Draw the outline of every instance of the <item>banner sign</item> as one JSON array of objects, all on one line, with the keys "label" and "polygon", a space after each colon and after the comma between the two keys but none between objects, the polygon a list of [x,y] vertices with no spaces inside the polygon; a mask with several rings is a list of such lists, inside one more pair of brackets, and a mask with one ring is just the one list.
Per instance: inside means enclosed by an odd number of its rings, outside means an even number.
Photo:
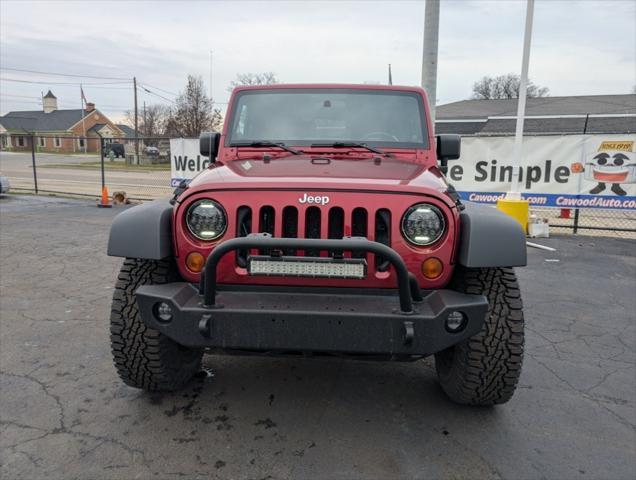
[{"label": "banner sign", "polygon": [[[520,190],[531,205],[548,207],[573,208],[636,209],[636,135],[574,135],[523,137],[523,161],[520,170]],[[448,181],[454,185],[462,199],[483,203],[494,203],[509,190],[513,168],[510,164],[514,143],[514,137],[463,137],[460,160],[449,161]],[[209,158],[199,155],[199,139],[180,139],[170,139],[171,161],[171,185],[176,188],[182,180],[190,180],[209,165]]]},{"label": "banner sign", "polygon": [[206,169],[210,162],[209,157],[201,156],[199,152],[199,139],[178,138],[176,139],[170,139],[171,171],[171,187],[177,187],[183,180],[190,181],[200,172]]},{"label": "banner sign", "polygon": [[[523,160],[519,172],[521,197],[528,199],[531,205],[550,207],[577,208],[636,209],[636,135],[578,135],[523,137]],[[513,168],[510,164],[514,143],[514,137],[463,137],[460,160],[449,162],[448,181],[454,185],[463,199],[483,203],[494,203],[509,190]]]}]

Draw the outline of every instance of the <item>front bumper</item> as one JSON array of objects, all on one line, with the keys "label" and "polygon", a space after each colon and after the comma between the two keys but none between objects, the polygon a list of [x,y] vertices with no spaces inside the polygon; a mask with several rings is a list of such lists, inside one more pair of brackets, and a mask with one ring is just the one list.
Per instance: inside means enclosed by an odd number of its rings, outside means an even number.
[{"label": "front bumper", "polygon": [[[333,352],[364,355],[427,355],[443,350],[476,334],[482,327],[488,306],[485,296],[465,294],[450,290],[434,290],[423,296],[398,254],[387,246],[361,238],[338,240],[278,239],[263,235],[255,235],[226,241],[217,246],[208,258],[199,288],[185,282],[141,286],[136,293],[141,317],[146,324],[182,345],[224,350],[242,350],[268,352]],[[398,290],[332,289],[273,287],[227,286],[219,289],[216,284],[216,266],[221,257],[230,251],[245,248],[273,249],[291,247],[351,251],[371,251],[388,259],[396,270],[398,281]],[[451,314],[456,315],[462,314],[461,328],[451,332],[446,323]],[[162,303],[168,304],[173,316],[168,320],[160,320],[157,307]]]}]

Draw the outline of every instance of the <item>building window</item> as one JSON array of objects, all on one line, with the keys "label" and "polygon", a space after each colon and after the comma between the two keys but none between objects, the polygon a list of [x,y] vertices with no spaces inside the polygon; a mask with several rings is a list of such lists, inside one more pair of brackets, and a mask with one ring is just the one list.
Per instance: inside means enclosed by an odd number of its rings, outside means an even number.
[{"label": "building window", "polygon": [[60,148],[61,146],[61,138],[59,137],[54,137],[54,145],[56,148]]},{"label": "building window", "polygon": [[45,137],[38,137],[38,143],[39,147],[45,147],[46,145],[46,141]]},{"label": "building window", "polygon": [[83,138],[78,138],[78,147],[80,148],[84,148],[85,144],[85,139]]},{"label": "building window", "polygon": [[6,135],[2,135],[1,138],[2,143],[2,147],[8,147],[8,137]]},{"label": "building window", "polygon": [[25,145],[25,140],[23,136],[18,136],[17,138],[17,142],[19,147],[24,147]]}]

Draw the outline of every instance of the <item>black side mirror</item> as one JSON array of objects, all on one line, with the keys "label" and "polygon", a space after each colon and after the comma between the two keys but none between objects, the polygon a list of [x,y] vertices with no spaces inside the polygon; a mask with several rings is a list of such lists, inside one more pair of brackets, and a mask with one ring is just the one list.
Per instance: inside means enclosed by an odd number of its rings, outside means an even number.
[{"label": "black side mirror", "polygon": [[211,162],[215,162],[219,149],[221,134],[216,132],[205,132],[200,135],[200,153],[202,156],[209,157]]},{"label": "black side mirror", "polygon": [[447,160],[454,160],[460,158],[461,144],[461,137],[456,134],[441,134],[437,136],[437,157],[440,162],[440,168],[445,175],[448,169],[447,164]]}]

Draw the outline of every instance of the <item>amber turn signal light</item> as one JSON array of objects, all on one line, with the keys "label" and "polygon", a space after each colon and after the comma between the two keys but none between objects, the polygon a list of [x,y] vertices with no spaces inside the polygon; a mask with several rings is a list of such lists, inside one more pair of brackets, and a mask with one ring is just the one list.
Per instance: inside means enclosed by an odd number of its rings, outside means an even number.
[{"label": "amber turn signal light", "polygon": [[442,274],[443,268],[443,264],[438,258],[434,257],[430,257],[425,260],[422,264],[421,271],[425,278],[429,279],[433,279],[437,278]]},{"label": "amber turn signal light", "polygon": [[186,258],[186,265],[189,270],[195,273],[199,273],[203,269],[205,262],[205,258],[201,253],[197,252],[193,252],[188,254]]}]

